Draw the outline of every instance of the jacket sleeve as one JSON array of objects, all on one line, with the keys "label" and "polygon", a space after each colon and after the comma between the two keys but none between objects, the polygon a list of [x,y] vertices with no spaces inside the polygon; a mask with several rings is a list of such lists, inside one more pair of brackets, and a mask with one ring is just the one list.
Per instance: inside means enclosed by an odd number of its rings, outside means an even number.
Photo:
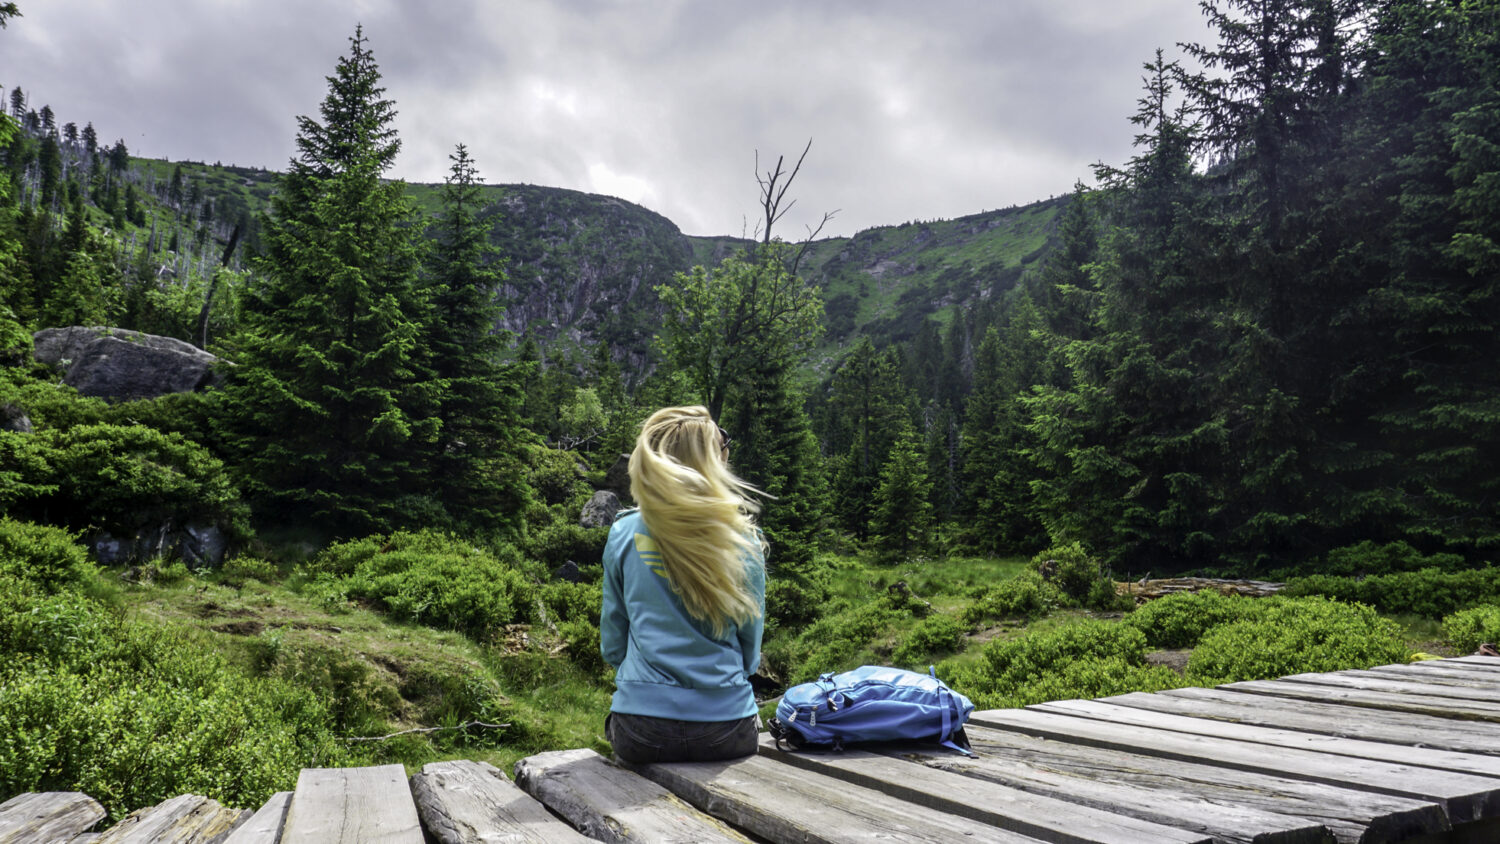
[{"label": "jacket sleeve", "polygon": [[600,624],[600,643],[601,655],[608,664],[618,669],[626,656],[629,631],[629,622],[623,595],[623,572],[624,556],[628,551],[629,543],[619,541],[620,531],[612,530],[606,545],[602,565],[604,574]]},{"label": "jacket sleeve", "polygon": [[738,634],[747,677],[758,669],[761,656],[760,651],[764,627],[766,575],[763,560],[758,559],[749,566],[749,583],[756,597],[760,612],[757,616],[739,627]]}]

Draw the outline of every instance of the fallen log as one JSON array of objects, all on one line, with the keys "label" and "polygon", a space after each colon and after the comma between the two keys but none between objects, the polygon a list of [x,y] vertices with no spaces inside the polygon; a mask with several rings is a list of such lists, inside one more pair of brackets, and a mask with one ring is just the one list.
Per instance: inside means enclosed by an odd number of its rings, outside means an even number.
[{"label": "fallen log", "polygon": [[1180,592],[1196,592],[1210,590],[1227,595],[1240,595],[1250,597],[1267,597],[1278,593],[1285,587],[1284,583],[1262,581],[1188,577],[1151,579],[1115,583],[1116,594],[1133,596],[1140,603]]}]

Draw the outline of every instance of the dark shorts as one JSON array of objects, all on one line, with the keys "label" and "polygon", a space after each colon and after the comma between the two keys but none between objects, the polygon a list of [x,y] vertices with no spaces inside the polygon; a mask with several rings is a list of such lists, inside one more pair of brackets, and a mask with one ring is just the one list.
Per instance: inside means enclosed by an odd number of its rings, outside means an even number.
[{"label": "dark shorts", "polygon": [[641,764],[654,762],[713,761],[732,759],[755,754],[757,747],[757,716],[753,714],[745,718],[718,722],[697,722],[611,712],[606,720],[605,731],[617,757],[626,762]]}]

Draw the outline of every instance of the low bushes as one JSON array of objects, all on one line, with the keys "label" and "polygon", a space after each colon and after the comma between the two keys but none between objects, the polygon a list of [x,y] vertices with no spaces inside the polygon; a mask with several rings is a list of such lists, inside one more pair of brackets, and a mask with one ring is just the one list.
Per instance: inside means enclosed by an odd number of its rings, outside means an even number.
[{"label": "low bushes", "polygon": [[1073,698],[1091,698],[1133,691],[1152,691],[1184,685],[1181,679],[1168,668],[1146,665],[1145,656],[1148,649],[1145,636],[1136,628],[1095,620],[1085,620],[1043,632],[1028,633],[1013,639],[992,642],[985,646],[977,663],[968,665],[952,663],[939,666],[939,675],[948,679],[950,685],[969,696],[979,709],[1021,706],[1044,701]]},{"label": "low bushes", "polygon": [[1471,653],[1476,651],[1482,643],[1500,643],[1500,606],[1493,604],[1487,604],[1456,612],[1443,619],[1444,634],[1454,649],[1461,653]]},{"label": "low bushes", "polygon": [[318,573],[344,577],[343,587],[350,598],[369,600],[394,617],[463,633],[477,640],[490,639],[503,625],[533,621],[536,609],[529,598],[533,586],[524,573],[520,553],[506,545],[491,552],[447,535],[428,532],[400,532],[386,536],[373,536],[334,545],[308,563],[308,570],[315,575],[311,582],[326,590],[328,581],[315,578]]},{"label": "low bushes", "polygon": [[1480,603],[1500,602],[1500,567],[1454,571],[1433,568],[1360,578],[1322,575],[1295,578],[1289,581],[1283,594],[1294,597],[1317,595],[1370,605],[1381,612],[1392,614],[1414,614],[1436,619],[1458,610]]},{"label": "low bushes", "polygon": [[1381,617],[1369,606],[1350,604],[1319,597],[1299,598],[1237,599],[1253,603],[1254,609],[1241,619],[1217,626],[1203,634],[1189,661],[1186,676],[1196,684],[1208,685],[1254,679],[1265,679],[1301,673],[1366,668],[1375,665],[1406,662],[1408,654],[1399,625]]},{"label": "low bushes", "polygon": [[46,593],[55,593],[65,588],[80,586],[90,578],[93,568],[72,535],[61,529],[0,517],[0,579],[7,578],[33,586]]},{"label": "low bushes", "polygon": [[848,670],[858,666],[857,656],[887,634],[897,624],[912,617],[910,608],[895,605],[903,602],[888,593],[875,601],[857,606],[844,606],[824,615],[794,637],[779,638],[765,645],[764,656],[768,671],[783,675],[787,686],[816,679],[822,673]]},{"label": "low bushes", "polygon": [[1049,614],[1064,601],[1059,590],[1036,571],[1026,571],[981,592],[975,602],[965,609],[961,619],[965,624],[972,627],[988,620],[1007,618],[1036,619]]},{"label": "low bushes", "polygon": [[1321,567],[1322,573],[1337,575],[1379,575],[1433,568],[1449,571],[1461,569],[1467,565],[1465,559],[1460,554],[1442,553],[1425,555],[1404,541],[1381,543],[1367,540],[1356,544],[1331,550],[1326,556]]},{"label": "low bushes", "polygon": [[[308,691],[277,680],[248,678],[185,630],[128,620],[74,588],[77,578],[59,580],[46,573],[78,568],[83,553],[62,553],[57,530],[8,523],[0,524],[0,561],[7,571],[0,575],[0,794],[78,789],[97,798],[116,820],[132,809],[184,793],[205,794],[228,805],[257,806],[278,790],[290,789],[302,767],[345,763],[351,756],[330,730],[334,721],[323,700]],[[16,536],[40,538],[29,546],[17,546]]]},{"label": "low bushes", "polygon": [[1248,599],[1227,596],[1211,590],[1198,592],[1173,594],[1149,602],[1126,617],[1124,623],[1141,631],[1145,636],[1148,644],[1157,648],[1178,649],[1195,647],[1206,632],[1219,626],[1243,619],[1256,612],[1259,605]]},{"label": "low bushes", "polygon": [[919,663],[937,654],[951,653],[961,649],[967,627],[951,616],[938,614],[926,618],[907,634],[892,653],[893,663],[910,667],[922,667]]},{"label": "low bushes", "polygon": [[57,523],[75,530],[104,530],[123,535],[164,524],[215,524],[240,537],[249,534],[249,511],[221,463],[202,446],[180,436],[137,425],[82,424],[62,430],[49,429],[30,434],[0,432],[0,502],[14,514],[37,521]]}]

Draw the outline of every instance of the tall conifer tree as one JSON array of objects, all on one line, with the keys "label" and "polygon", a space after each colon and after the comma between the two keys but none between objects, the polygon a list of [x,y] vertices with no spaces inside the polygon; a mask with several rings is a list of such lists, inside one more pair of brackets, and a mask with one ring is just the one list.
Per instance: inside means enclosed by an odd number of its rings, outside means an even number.
[{"label": "tall conifer tree", "polygon": [[426,493],[431,467],[423,462],[438,434],[438,384],[429,379],[421,341],[429,307],[417,287],[423,247],[416,213],[401,183],[381,180],[398,153],[394,103],[383,96],[378,67],[359,28],[339,61],[318,118],[298,118],[297,155],[280,181],[264,229],[263,284],[249,292],[245,306],[246,329],[225,394],[225,429],[257,496],[279,507],[279,514],[319,522],[344,535],[408,524],[429,524],[442,516]]},{"label": "tall conifer tree", "polygon": [[433,478],[444,507],[473,527],[515,536],[525,526],[522,518],[529,496],[521,453],[527,435],[521,420],[519,375],[500,361],[506,338],[496,331],[501,309],[494,302],[495,289],[504,281],[503,263],[489,241],[477,168],[462,143],[450,157],[452,165],[442,193],[441,209],[433,227],[434,245],[430,260],[429,291],[434,311],[426,334],[434,375],[443,386],[436,415],[441,426],[433,450]]}]

